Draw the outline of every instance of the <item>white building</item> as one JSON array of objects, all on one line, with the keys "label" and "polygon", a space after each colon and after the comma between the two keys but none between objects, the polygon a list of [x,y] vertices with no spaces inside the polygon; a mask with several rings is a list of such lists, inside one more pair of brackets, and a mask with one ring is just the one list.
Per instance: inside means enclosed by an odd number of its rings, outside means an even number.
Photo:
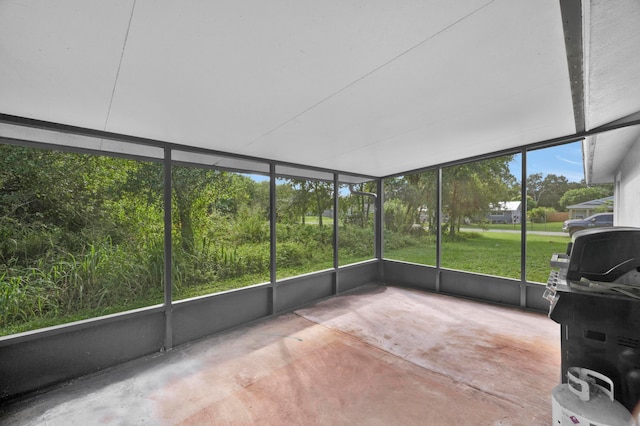
[{"label": "white building", "polygon": [[588,184],[609,183],[615,183],[614,196],[614,225],[619,226],[640,226],[640,211],[637,207],[640,199],[640,128],[634,126],[611,131],[586,138],[583,143],[583,154],[585,169],[585,177]]}]

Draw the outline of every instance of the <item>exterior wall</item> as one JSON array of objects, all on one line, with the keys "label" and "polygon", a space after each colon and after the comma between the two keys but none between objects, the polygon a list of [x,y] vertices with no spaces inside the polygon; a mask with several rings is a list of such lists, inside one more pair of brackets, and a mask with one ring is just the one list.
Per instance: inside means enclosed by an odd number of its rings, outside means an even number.
[{"label": "exterior wall", "polygon": [[619,226],[633,226],[640,227],[640,209],[638,209],[638,200],[640,200],[640,138],[628,152],[623,161],[616,175],[614,225]]},{"label": "exterior wall", "polygon": [[593,200],[573,205],[567,207],[569,211],[569,219],[584,219],[594,214],[606,211],[613,212],[614,210],[614,205],[610,204],[613,202],[617,208],[617,203],[615,197],[606,197],[601,199]]},{"label": "exterior wall", "polygon": [[592,211],[588,209],[569,209],[569,218],[572,219],[583,219],[591,215]]}]

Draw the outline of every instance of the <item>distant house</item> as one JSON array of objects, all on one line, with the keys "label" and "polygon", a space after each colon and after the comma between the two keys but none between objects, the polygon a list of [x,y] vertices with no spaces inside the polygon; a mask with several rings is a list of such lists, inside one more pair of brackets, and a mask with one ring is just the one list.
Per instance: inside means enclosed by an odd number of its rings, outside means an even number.
[{"label": "distant house", "polygon": [[607,211],[613,212],[614,196],[610,196],[604,198],[588,201],[581,203],[573,205],[567,206],[567,211],[568,209],[570,219],[582,219],[592,215],[592,214],[603,211],[603,207],[606,207]]},{"label": "distant house", "polygon": [[507,201],[505,202],[500,202],[496,205],[491,205],[490,207],[491,211],[487,218],[491,223],[520,223],[521,217],[521,201]]}]

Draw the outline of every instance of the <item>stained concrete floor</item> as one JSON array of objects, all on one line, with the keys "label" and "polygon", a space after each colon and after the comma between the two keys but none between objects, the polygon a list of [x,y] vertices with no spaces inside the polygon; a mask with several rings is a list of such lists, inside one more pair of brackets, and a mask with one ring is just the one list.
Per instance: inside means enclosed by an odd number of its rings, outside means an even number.
[{"label": "stained concrete floor", "polygon": [[560,349],[559,326],[544,315],[396,287],[367,286],[351,293],[319,302],[315,305],[176,348],[170,352],[127,363],[75,381],[0,409],[0,423],[11,425],[254,425],[514,425],[551,423],[551,391],[560,381]]}]

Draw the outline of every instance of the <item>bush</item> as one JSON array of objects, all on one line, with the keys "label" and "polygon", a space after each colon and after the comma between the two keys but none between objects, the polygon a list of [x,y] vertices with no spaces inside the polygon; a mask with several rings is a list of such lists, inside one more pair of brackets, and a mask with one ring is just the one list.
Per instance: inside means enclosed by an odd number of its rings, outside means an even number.
[{"label": "bush", "polygon": [[338,245],[341,255],[345,255],[348,257],[373,257],[374,251],[373,241],[374,243],[373,229],[364,228],[357,226],[348,226],[346,227],[341,227],[339,233],[339,243]]},{"label": "bush", "polygon": [[549,215],[556,212],[556,210],[552,208],[548,207],[537,207],[530,210],[528,213],[531,221],[535,223],[547,223]]},{"label": "bush", "polygon": [[387,231],[386,229],[384,235],[385,241],[385,250],[394,250],[407,247],[413,246],[427,242],[435,241],[435,237],[430,235],[424,234],[420,236],[414,236],[402,233]]},{"label": "bush", "polygon": [[313,257],[313,252],[299,242],[284,242],[277,245],[277,251],[276,256],[278,267],[285,268],[301,266]]},{"label": "bush", "polygon": [[297,242],[315,246],[320,245],[331,245],[333,237],[333,226],[324,226],[296,224],[285,224],[279,223],[277,226],[277,239],[278,243],[285,242]]},{"label": "bush", "polygon": [[223,247],[218,254],[215,265],[216,278],[222,280],[232,278],[237,278],[249,274],[265,274],[269,271],[270,257],[270,250],[268,244],[248,244],[239,246],[232,250],[225,251]]},{"label": "bush", "polygon": [[245,208],[238,216],[233,224],[233,228],[231,232],[234,236],[233,241],[238,244],[268,242],[270,237],[269,232],[269,222],[264,220],[260,214],[250,214]]},{"label": "bush", "polygon": [[406,229],[408,225],[405,221],[405,210],[406,208],[403,202],[397,199],[390,199],[385,201],[384,206],[384,223],[385,229],[394,232],[400,232]]}]

